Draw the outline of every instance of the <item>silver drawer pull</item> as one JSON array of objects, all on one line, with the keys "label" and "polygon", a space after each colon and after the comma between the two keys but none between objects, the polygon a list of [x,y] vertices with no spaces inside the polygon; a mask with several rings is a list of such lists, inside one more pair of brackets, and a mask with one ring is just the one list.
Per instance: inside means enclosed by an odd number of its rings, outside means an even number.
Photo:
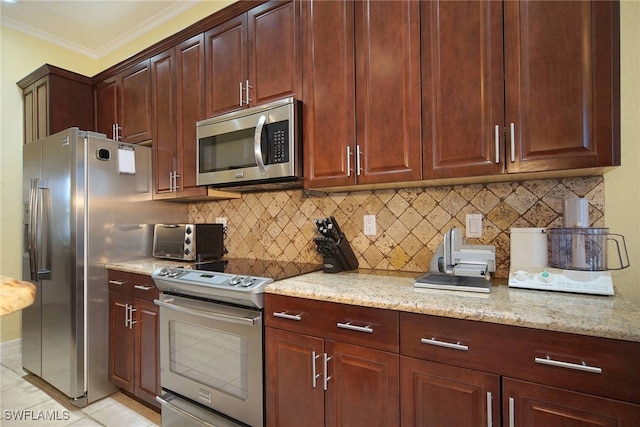
[{"label": "silver drawer pull", "polygon": [[300,321],[302,320],[301,314],[294,315],[286,313],[287,312],[274,312],[273,315],[275,317],[291,320]]},{"label": "silver drawer pull", "polygon": [[536,363],[546,365],[571,369],[588,372],[600,374],[602,373],[602,369],[598,367],[589,366],[584,362],[581,364],[566,362],[554,360],[548,356],[545,358],[536,357],[535,360]]},{"label": "silver drawer pull", "polygon": [[152,286],[134,285],[134,288],[137,289],[145,291],[150,291],[148,290],[152,289]]},{"label": "silver drawer pull", "polygon": [[460,343],[460,340],[456,343],[451,343],[443,341],[436,340],[434,336],[431,339],[423,338],[420,340],[422,344],[426,344],[438,346],[452,349],[464,351],[468,351],[469,347]]},{"label": "silver drawer pull", "polygon": [[109,280],[109,284],[111,284],[121,286],[127,283],[126,281]]},{"label": "silver drawer pull", "polygon": [[348,323],[337,323],[337,327],[343,329],[351,330],[361,332],[368,333],[372,333],[374,332],[373,328],[370,327],[370,325],[364,326],[359,326],[351,324],[351,322],[346,322]]}]

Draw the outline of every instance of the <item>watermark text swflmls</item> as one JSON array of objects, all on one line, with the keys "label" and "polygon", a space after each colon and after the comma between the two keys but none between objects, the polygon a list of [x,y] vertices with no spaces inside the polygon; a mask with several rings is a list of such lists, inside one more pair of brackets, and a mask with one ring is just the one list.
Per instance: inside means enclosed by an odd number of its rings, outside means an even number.
[{"label": "watermark text swflmls", "polygon": [[4,410],[3,412],[4,420],[27,421],[66,421],[70,419],[70,411],[66,410],[58,411],[60,410],[30,410]]}]

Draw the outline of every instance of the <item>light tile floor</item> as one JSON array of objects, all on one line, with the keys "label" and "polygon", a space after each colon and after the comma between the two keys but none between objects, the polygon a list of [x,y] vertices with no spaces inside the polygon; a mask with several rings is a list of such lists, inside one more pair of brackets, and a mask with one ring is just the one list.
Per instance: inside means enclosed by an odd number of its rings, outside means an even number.
[{"label": "light tile floor", "polygon": [[0,343],[0,363],[1,367],[0,388],[0,426],[5,427],[21,426],[54,427],[70,426],[77,427],[103,426],[110,427],[148,427],[161,425],[161,416],[153,410],[118,392],[82,408],[77,408],[61,393],[42,380],[23,371],[21,365],[21,340]]}]

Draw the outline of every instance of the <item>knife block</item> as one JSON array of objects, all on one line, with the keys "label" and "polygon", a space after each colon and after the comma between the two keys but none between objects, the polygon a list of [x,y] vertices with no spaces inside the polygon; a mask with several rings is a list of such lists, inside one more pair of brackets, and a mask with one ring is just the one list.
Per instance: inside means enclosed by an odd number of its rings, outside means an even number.
[{"label": "knife block", "polygon": [[349,244],[346,239],[342,238],[336,243],[336,249],[332,256],[323,256],[323,271],[326,273],[335,273],[343,271],[352,270],[358,268],[359,264]]}]

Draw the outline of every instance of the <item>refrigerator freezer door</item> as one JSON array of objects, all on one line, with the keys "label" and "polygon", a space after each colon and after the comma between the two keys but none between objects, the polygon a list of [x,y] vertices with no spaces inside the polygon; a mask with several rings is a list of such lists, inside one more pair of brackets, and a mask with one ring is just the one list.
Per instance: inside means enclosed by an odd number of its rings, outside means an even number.
[{"label": "refrigerator freezer door", "polygon": [[23,230],[22,279],[33,283],[36,287],[36,299],[32,305],[22,310],[22,358],[23,368],[41,377],[41,343],[42,339],[41,322],[41,306],[42,284],[36,277],[35,257],[36,241],[36,217],[35,200],[36,194],[34,194],[36,181],[41,179],[42,155],[42,146],[40,142],[23,145]]}]

